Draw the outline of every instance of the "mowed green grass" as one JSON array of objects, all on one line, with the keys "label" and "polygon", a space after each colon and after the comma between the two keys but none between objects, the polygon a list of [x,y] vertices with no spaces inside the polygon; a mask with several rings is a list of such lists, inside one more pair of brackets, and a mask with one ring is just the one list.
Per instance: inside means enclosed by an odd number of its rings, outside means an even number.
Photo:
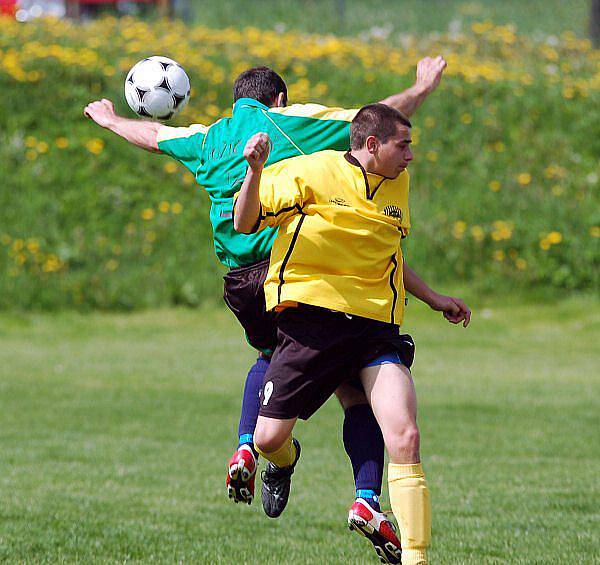
[{"label": "mowed green grass", "polygon": [[[197,311],[168,310],[126,315],[117,314],[1,315],[0,320],[0,560],[8,562],[74,562],[327,563],[377,563],[368,543],[345,529],[345,517],[353,496],[352,474],[341,444],[341,411],[332,400],[312,419],[296,429],[304,447],[288,509],[278,521],[265,518],[259,500],[250,507],[233,505],[224,494],[225,465],[234,446],[243,377],[253,357],[230,313],[215,308]],[[590,563],[600,560],[599,522],[600,502],[600,403],[598,302],[581,298],[550,305],[503,304],[476,309],[470,329],[454,328],[423,306],[410,304],[406,326],[418,342],[414,373],[419,396],[424,460],[433,500],[433,563]]]}]

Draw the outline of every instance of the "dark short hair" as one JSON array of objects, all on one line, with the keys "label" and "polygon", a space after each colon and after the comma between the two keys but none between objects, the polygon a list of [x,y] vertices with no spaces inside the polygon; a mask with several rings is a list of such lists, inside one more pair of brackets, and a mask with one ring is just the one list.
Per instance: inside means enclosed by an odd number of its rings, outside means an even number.
[{"label": "dark short hair", "polygon": [[241,73],[236,79],[234,83],[233,92],[234,102],[241,98],[252,98],[268,106],[274,103],[278,94],[284,92],[284,105],[287,104],[287,87],[281,76],[271,69],[264,66],[249,69]]},{"label": "dark short hair", "polygon": [[357,150],[365,147],[366,139],[370,136],[375,136],[381,143],[385,143],[397,133],[397,128],[399,124],[403,125],[407,127],[412,127],[411,123],[405,115],[396,109],[381,103],[376,103],[364,106],[358,112],[352,121],[350,129],[350,144],[352,150]]}]

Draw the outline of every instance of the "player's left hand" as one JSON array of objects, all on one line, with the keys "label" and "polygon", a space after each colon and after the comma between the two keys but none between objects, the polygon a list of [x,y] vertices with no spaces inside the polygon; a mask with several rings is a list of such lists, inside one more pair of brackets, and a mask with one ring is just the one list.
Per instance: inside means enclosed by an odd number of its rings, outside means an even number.
[{"label": "player's left hand", "polygon": [[463,327],[467,327],[469,325],[471,317],[471,311],[465,303],[459,298],[436,294],[429,304],[433,310],[442,312],[444,317],[453,324],[463,323]]}]

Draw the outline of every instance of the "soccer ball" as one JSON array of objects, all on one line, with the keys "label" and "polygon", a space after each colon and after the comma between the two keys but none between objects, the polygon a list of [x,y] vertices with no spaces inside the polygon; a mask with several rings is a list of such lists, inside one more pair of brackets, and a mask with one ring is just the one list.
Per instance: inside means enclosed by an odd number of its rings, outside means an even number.
[{"label": "soccer ball", "polygon": [[188,103],[190,92],[190,81],[184,69],[174,60],[161,56],[153,56],[144,59],[135,64],[129,72],[125,81],[125,97],[130,108],[140,116],[160,120],[167,120],[180,111]]}]

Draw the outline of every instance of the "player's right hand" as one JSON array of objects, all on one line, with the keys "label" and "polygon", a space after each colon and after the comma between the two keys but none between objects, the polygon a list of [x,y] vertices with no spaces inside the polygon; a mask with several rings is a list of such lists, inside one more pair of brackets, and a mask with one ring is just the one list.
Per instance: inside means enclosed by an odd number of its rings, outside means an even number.
[{"label": "player's right hand", "polygon": [[434,58],[426,57],[418,62],[417,67],[417,74],[416,83],[422,85],[428,93],[431,93],[440,83],[443,71],[448,66],[442,55],[440,55]]},{"label": "player's right hand", "polygon": [[92,102],[85,107],[84,111],[84,115],[92,120],[102,127],[109,128],[116,116],[113,103],[107,99],[103,99],[101,100]]},{"label": "player's right hand", "polygon": [[251,169],[256,170],[261,170],[264,166],[265,163],[268,158],[270,151],[270,137],[265,133],[260,132],[256,134],[247,141],[243,154]]}]

